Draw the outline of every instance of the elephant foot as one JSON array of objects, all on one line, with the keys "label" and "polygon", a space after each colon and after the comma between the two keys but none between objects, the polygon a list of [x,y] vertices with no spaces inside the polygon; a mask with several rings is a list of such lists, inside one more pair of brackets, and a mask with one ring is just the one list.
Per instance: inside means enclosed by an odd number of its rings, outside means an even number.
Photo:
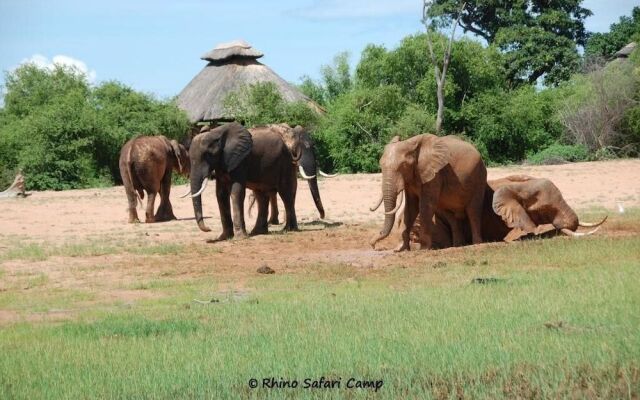
[{"label": "elephant foot", "polygon": [[268,234],[268,228],[266,227],[256,227],[258,226],[254,227],[250,233],[250,236],[262,235],[263,234]]},{"label": "elephant foot", "polygon": [[401,242],[394,250],[394,252],[408,251],[410,250],[410,246],[409,243]]},{"label": "elephant foot", "polygon": [[233,233],[222,232],[213,242],[224,241],[231,239],[235,236],[234,235]]},{"label": "elephant foot", "polygon": [[280,223],[278,217],[273,218],[273,216],[268,222],[268,224],[273,225],[280,225]]},{"label": "elephant foot", "polygon": [[177,220],[177,217],[172,213],[168,215],[156,215],[155,218],[156,222],[164,222],[173,220]]},{"label": "elephant foot", "polygon": [[234,230],[234,238],[237,239],[245,239],[249,237],[249,236],[245,230],[243,229],[236,229],[238,230]]},{"label": "elephant foot", "polygon": [[145,220],[145,223],[155,223],[156,221],[155,217],[153,216],[147,216]]},{"label": "elephant foot", "polygon": [[297,224],[295,225],[285,225],[285,226],[282,231],[284,232],[288,232],[299,231]]},{"label": "elephant foot", "polygon": [[134,207],[133,209],[129,209],[129,212],[128,223],[140,223],[137,212],[136,211]]}]

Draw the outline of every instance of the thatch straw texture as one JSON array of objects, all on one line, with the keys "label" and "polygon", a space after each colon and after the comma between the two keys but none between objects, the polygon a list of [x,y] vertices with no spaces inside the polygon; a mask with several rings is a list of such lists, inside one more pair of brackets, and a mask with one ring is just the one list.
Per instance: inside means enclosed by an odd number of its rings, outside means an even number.
[{"label": "thatch straw texture", "polygon": [[178,95],[177,103],[180,108],[186,111],[192,122],[223,120],[232,119],[225,111],[224,101],[229,94],[237,91],[244,86],[264,82],[274,82],[284,100],[289,102],[304,101],[312,108],[318,112],[324,112],[319,106],[279,76],[267,66],[257,61],[255,56],[242,56],[238,49],[255,51],[246,42],[236,41],[217,46],[213,51],[207,54],[218,52],[235,52],[233,56],[228,57],[224,61],[211,59],[207,65]]},{"label": "thatch straw texture", "polygon": [[235,41],[219,44],[212,50],[204,54],[201,59],[209,61],[224,61],[234,57],[251,58],[256,59],[262,57],[263,53],[255,49],[245,41],[241,40],[235,40]]},{"label": "thatch straw texture", "polygon": [[631,42],[614,54],[614,57],[619,58],[626,58],[633,52],[636,47],[636,43],[635,42]]}]

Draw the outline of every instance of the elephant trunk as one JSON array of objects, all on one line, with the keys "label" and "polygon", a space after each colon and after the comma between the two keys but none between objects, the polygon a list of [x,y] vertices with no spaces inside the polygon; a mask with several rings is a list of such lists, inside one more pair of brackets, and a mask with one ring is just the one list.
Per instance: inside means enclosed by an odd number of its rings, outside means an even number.
[{"label": "elephant trunk", "polygon": [[559,212],[554,221],[553,220],[553,225],[558,229],[568,229],[572,231],[576,231],[579,225],[579,220],[577,214],[571,209],[569,205],[564,202],[559,207]]},{"label": "elephant trunk", "polygon": [[[195,218],[197,223],[200,230],[204,232],[209,232],[210,228],[205,225],[203,217],[201,195],[197,195],[192,197],[192,201],[194,209]],[[206,175],[201,173],[192,173],[190,178],[191,188],[191,193],[197,193],[201,191],[201,187],[204,183],[205,178],[206,180]]]},{"label": "elephant trunk", "polygon": [[306,176],[313,176],[312,178],[307,180],[312,197],[321,219],[324,219],[325,213],[323,205],[320,197],[317,179],[317,168],[315,163],[315,159],[312,152],[305,152],[301,151],[301,160],[300,165],[304,171]]},{"label": "elephant trunk", "polygon": [[383,199],[385,210],[385,219],[383,227],[376,238],[373,239],[370,244],[374,249],[376,243],[388,237],[393,227],[395,220],[395,211],[397,211],[396,202],[398,192],[397,188],[392,179],[392,177],[383,174]]},{"label": "elephant trunk", "polygon": [[312,179],[308,181],[309,186],[314,202],[319,213],[321,219],[325,219],[325,213],[322,202],[320,197],[318,185],[317,181],[317,177]]}]

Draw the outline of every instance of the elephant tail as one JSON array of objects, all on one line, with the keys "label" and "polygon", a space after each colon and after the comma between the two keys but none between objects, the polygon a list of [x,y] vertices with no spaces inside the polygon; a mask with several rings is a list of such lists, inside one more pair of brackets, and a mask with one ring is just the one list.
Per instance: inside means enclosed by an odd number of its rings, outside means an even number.
[{"label": "elephant tail", "polygon": [[255,193],[252,191],[249,196],[248,217],[252,217],[252,208],[254,207],[256,200]]},{"label": "elephant tail", "polygon": [[136,195],[137,201],[141,208],[144,208],[142,201],[144,198],[144,192],[142,186],[135,173],[132,159],[133,143],[132,143],[128,150],[128,153],[126,158],[127,162],[127,168],[125,168],[125,173],[127,174],[133,190]]}]

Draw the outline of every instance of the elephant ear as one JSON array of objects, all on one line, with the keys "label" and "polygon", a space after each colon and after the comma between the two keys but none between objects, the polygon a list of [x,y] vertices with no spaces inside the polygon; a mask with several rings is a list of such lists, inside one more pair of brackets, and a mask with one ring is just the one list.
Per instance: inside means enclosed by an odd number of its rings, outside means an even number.
[{"label": "elephant ear", "polygon": [[434,179],[437,173],[449,163],[450,157],[450,153],[448,148],[441,138],[433,135],[422,137],[422,141],[419,148],[418,163],[418,169],[421,183],[426,183]]},{"label": "elephant ear", "polygon": [[242,161],[246,158],[251,151],[253,144],[251,135],[243,126],[236,124],[238,126],[232,126],[227,133],[223,150],[224,163],[227,171],[229,172],[237,168]]},{"label": "elephant ear", "polygon": [[507,226],[513,230],[503,239],[509,241],[515,240],[530,233],[536,233],[536,225],[531,219],[519,200],[516,192],[510,186],[503,186],[494,192],[492,207],[495,213],[500,216]]},{"label": "elephant ear", "polygon": [[181,159],[180,154],[181,156],[181,151],[179,143],[175,140],[170,140],[169,142],[173,153],[174,153],[176,159],[178,164],[178,172],[182,174],[183,168],[183,167],[181,163]]}]

